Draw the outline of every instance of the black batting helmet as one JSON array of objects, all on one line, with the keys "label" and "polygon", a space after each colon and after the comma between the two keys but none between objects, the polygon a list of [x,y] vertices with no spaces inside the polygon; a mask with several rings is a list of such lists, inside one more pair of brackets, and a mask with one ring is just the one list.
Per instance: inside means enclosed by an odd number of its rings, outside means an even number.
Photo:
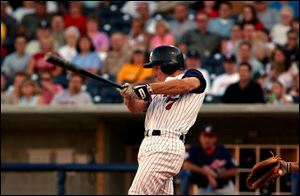
[{"label": "black batting helmet", "polygon": [[147,68],[151,68],[156,65],[160,65],[160,68],[162,72],[169,75],[173,74],[176,70],[183,70],[185,66],[184,63],[184,59],[183,55],[180,50],[176,47],[174,46],[165,45],[157,47],[151,52],[150,57],[150,62],[147,63],[142,67]]}]

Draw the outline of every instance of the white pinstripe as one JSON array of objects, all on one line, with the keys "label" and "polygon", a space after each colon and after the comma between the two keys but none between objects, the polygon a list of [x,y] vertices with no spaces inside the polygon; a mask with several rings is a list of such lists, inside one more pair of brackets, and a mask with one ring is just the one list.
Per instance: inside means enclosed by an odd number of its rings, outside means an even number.
[{"label": "white pinstripe", "polygon": [[[196,121],[198,112],[199,111],[204,99],[205,93],[199,94],[190,94],[192,93],[179,96],[174,96],[170,98],[178,98],[168,111],[165,107],[173,101],[166,102],[170,96],[158,95],[152,96],[152,101],[148,107],[145,122],[145,130],[149,130],[149,137],[145,137],[140,147],[138,154],[138,162],[139,166],[135,177],[129,190],[128,195],[172,195],[174,191],[173,188],[173,178],[180,170],[184,160],[185,152],[184,144],[178,137],[182,134],[186,134],[190,128]],[[161,130],[162,135],[158,136],[151,136],[152,130]],[[170,77],[165,80],[182,79],[183,74],[174,77]]]}]

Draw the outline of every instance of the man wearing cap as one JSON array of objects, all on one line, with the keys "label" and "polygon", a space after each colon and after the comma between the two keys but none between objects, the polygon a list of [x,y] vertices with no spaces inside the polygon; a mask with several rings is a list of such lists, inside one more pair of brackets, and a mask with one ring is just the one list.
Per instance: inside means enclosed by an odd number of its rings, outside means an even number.
[{"label": "man wearing cap", "polygon": [[199,70],[202,74],[206,81],[206,91],[207,93],[210,92],[210,78],[209,74],[207,70],[202,68],[201,63],[200,53],[197,50],[193,49],[189,49],[186,55],[185,62],[186,69],[195,69]]},{"label": "man wearing cap", "polygon": [[229,85],[235,83],[239,81],[239,75],[236,70],[236,58],[233,54],[232,56],[224,56],[223,59],[223,67],[225,71],[226,72],[220,75],[215,78],[212,84],[211,94],[215,96],[222,96]]},{"label": "man wearing cap", "polygon": [[198,185],[198,195],[214,194],[225,195],[229,194],[231,195],[235,194],[233,179],[237,172],[237,166],[233,161],[230,152],[223,146],[217,144],[218,135],[217,134],[217,130],[211,125],[205,125],[200,131],[199,138],[199,144],[193,145],[189,148],[183,167],[186,170],[190,170],[191,174],[189,178],[189,182]]}]

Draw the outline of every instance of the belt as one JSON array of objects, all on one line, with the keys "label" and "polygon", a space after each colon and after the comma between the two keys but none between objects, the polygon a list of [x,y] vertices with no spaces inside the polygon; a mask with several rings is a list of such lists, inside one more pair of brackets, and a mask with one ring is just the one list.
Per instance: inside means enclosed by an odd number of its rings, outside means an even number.
[{"label": "belt", "polygon": [[[145,137],[152,136],[158,136],[162,135],[162,131],[160,130],[153,130],[151,134],[150,135],[150,130],[149,129],[145,131],[144,134]],[[183,141],[184,143],[185,139],[185,134],[181,134],[179,137],[179,139]]]}]

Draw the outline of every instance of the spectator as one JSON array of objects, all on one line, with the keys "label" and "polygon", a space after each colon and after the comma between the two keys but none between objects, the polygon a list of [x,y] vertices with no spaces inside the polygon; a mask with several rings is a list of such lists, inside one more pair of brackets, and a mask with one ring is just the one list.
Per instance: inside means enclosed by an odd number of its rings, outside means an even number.
[{"label": "spectator", "polygon": [[51,72],[51,74],[55,77],[57,77],[61,75],[62,73],[62,69],[59,67],[51,63],[48,63],[44,58],[45,55],[49,52],[59,56],[59,54],[55,52],[54,51],[54,41],[52,37],[47,37],[49,38],[43,38],[41,41],[41,45],[42,51],[33,55],[31,59],[27,68],[27,73],[30,74],[45,72]]},{"label": "spectator", "polygon": [[191,171],[190,179],[190,183],[196,184],[198,188],[197,195],[205,195],[209,194],[216,195],[235,195],[235,190],[233,182],[234,178],[237,173],[237,166],[233,161],[232,157],[230,153],[223,145],[217,144],[218,136],[216,129],[210,125],[205,125],[200,131],[198,138],[199,144],[192,145],[188,150],[186,159],[183,164],[183,169]]},{"label": "spectator", "polygon": [[27,39],[25,35],[19,35],[16,37],[15,44],[15,52],[12,53],[5,57],[3,64],[1,67],[1,72],[4,72],[8,78],[9,84],[13,79],[14,77],[17,72],[25,72],[28,65],[30,58],[30,54],[29,56],[26,52],[25,54],[25,49],[27,41]]},{"label": "spectator", "polygon": [[35,36],[35,32],[37,31],[39,24],[40,26],[41,21],[46,21],[50,25],[51,17],[46,11],[46,2],[42,1],[36,1],[35,4],[35,12],[31,14],[28,14],[23,17],[22,24],[24,26],[25,30],[25,32],[28,38],[33,39]]},{"label": "spectator", "polygon": [[[14,45],[14,40],[16,33],[17,26],[17,22],[13,17],[8,14],[7,15],[6,9],[8,5],[8,1],[1,1],[1,23],[3,23],[4,24],[0,26],[2,30],[2,26],[5,26],[6,28],[5,39],[4,39],[0,41],[4,41],[4,43],[0,43],[4,46],[9,50],[8,52],[10,52],[10,50],[12,50],[13,49],[9,47]],[[2,37],[2,33],[1,31],[1,35]]]},{"label": "spectator", "polygon": [[176,40],[175,39],[174,35],[172,35],[169,31],[169,26],[167,22],[163,20],[161,20],[156,23],[156,31],[154,36],[151,40],[150,45],[150,50],[152,50],[157,47],[163,45],[175,45]]},{"label": "spectator", "polygon": [[65,45],[60,48],[59,48],[58,52],[60,56],[68,61],[71,61],[77,54],[76,45],[77,47],[77,42],[80,36],[80,33],[77,27],[73,26],[71,26],[66,29],[64,34],[66,42],[66,45]]},{"label": "spectator", "polygon": [[91,39],[88,36],[84,35],[79,38],[77,45],[77,55],[70,61],[80,66],[81,68],[86,69],[91,72],[94,73],[98,73],[100,70],[102,66],[102,63],[96,52]]},{"label": "spectator", "polygon": [[65,28],[64,27],[64,17],[63,19],[62,15],[57,14],[53,16],[51,20],[51,33],[54,39],[55,43],[55,48],[56,50],[65,44],[64,33]]},{"label": "spectator", "polygon": [[53,82],[53,78],[50,72],[44,72],[40,74],[40,78],[41,94],[42,99],[44,104],[50,104],[51,101],[55,95],[63,91],[63,87],[59,84],[54,84]]},{"label": "spectator", "polygon": [[224,38],[229,38],[232,26],[234,24],[234,20],[231,17],[232,8],[232,4],[229,2],[225,2],[227,1],[223,2],[222,2],[219,7],[219,17],[218,17],[214,19],[210,20],[208,27],[208,31],[212,33],[214,33]]},{"label": "spectator", "polygon": [[141,1],[143,2],[137,2],[137,4],[135,12],[137,13],[137,17],[138,17],[142,18],[144,22],[145,30],[147,33],[154,34],[155,32],[156,20],[152,18],[151,17],[152,13],[151,12],[151,2],[149,5],[149,2]]},{"label": "spectator", "polygon": [[16,102],[16,101],[13,97],[6,94],[5,92],[7,88],[7,81],[6,77],[4,73],[1,73],[1,104],[15,104]]},{"label": "spectator", "polygon": [[255,82],[251,79],[251,72],[252,70],[251,65],[245,62],[242,62],[239,67],[239,74],[240,80],[236,83],[229,85],[224,94],[222,98],[222,102],[227,103],[264,103],[264,98],[263,91],[259,84]]},{"label": "spectator", "polygon": [[241,43],[242,39],[242,35],[241,26],[238,24],[234,24],[231,29],[231,36],[229,40],[224,39],[223,41],[222,39],[221,48],[222,53],[224,56],[228,56],[237,55],[238,51],[239,44]]},{"label": "spectator", "polygon": [[[268,63],[269,62],[269,58],[271,55],[271,54],[275,47],[275,45],[271,40],[271,38],[269,34],[269,30],[267,29],[261,29],[256,32],[257,39],[256,40],[258,45],[262,47],[264,51],[264,54],[260,59],[260,60],[264,65]],[[256,51],[256,55],[259,56],[261,55],[257,54],[258,52],[258,51]],[[264,59],[263,57],[264,56]]]},{"label": "spectator", "polygon": [[178,41],[179,43],[180,39],[184,33],[190,30],[192,30],[196,28],[196,25],[194,21],[190,20],[187,18],[188,12],[188,7],[186,3],[176,3],[174,7],[173,12],[174,19],[169,22],[170,32],[175,36],[176,40],[177,43]]},{"label": "spectator", "polygon": [[224,56],[223,62],[223,66],[225,71],[226,72],[220,75],[215,78],[212,84],[211,94],[215,96],[223,96],[228,86],[239,81],[239,75],[236,70],[236,60],[235,56]]},{"label": "spectator", "polygon": [[280,21],[279,14],[277,13],[279,12],[274,9],[272,9],[268,8],[268,2],[266,1],[255,1],[254,4],[255,10],[256,8],[257,15],[260,21],[263,23],[264,27],[268,29],[269,30],[271,30],[274,25]]},{"label": "spectator", "polygon": [[299,64],[299,45],[298,38],[299,40],[299,35],[297,31],[293,29],[292,29],[287,32],[287,42],[284,48],[287,53],[289,59],[293,62],[298,62]]},{"label": "spectator", "polygon": [[239,52],[237,60],[237,63],[240,64],[242,62],[246,62],[251,65],[252,75],[253,75],[258,72],[260,72],[264,70],[263,67],[262,63],[261,63],[254,57],[253,56],[251,50],[252,52],[252,44],[250,42],[244,41],[239,46]]},{"label": "spectator", "polygon": [[264,26],[262,22],[260,22],[259,18],[258,20],[257,14],[255,8],[251,5],[248,5],[244,6],[242,14],[240,19],[240,23],[242,24],[246,23],[250,23],[253,24],[256,30],[260,30],[264,28]]},{"label": "spectator", "polygon": [[40,90],[39,87],[36,82],[30,79],[25,79],[21,85],[20,84],[19,92],[19,96],[18,105],[23,106],[32,106],[43,105],[43,101],[40,95],[39,94]]},{"label": "spectator", "polygon": [[35,39],[30,40],[26,46],[25,50],[29,55],[33,55],[39,52],[41,52],[42,48],[41,47],[41,40],[50,37],[51,33],[51,31],[50,26],[48,22],[44,20],[45,21],[41,21],[36,31],[36,34]]},{"label": "spectator", "polygon": [[208,19],[209,21],[208,15],[207,15],[203,13],[199,13],[196,15],[197,29],[186,32],[182,37],[179,47],[184,53],[189,49],[195,49],[199,52],[201,57],[207,57],[213,54],[219,50],[220,46],[220,38],[218,35],[210,33],[207,31]]},{"label": "spectator", "polygon": [[105,53],[108,51],[109,47],[109,38],[106,33],[99,31],[99,21],[96,16],[90,15],[92,16],[88,17],[86,27],[87,31],[87,35],[91,38],[92,42],[97,53]]},{"label": "spectator", "polygon": [[282,46],[286,44],[287,40],[287,33],[291,28],[290,24],[291,24],[293,17],[293,11],[292,9],[288,7],[284,7],[280,12],[280,16],[281,20],[280,23],[275,24],[272,28],[271,33],[272,41]]},{"label": "spectator", "polygon": [[78,1],[72,1],[71,0],[70,5],[69,13],[66,13],[62,16],[64,16],[65,27],[74,26],[76,26],[79,30],[81,34],[82,35],[86,34],[86,18],[82,13],[82,3]]},{"label": "spectator", "polygon": [[23,82],[27,77],[25,73],[26,72],[17,72],[15,75],[13,83],[13,85],[10,85],[7,90],[5,94],[6,94],[8,98],[9,97],[10,100],[12,100],[12,102],[17,103],[17,102],[19,98],[19,91],[20,87]]},{"label": "spectator", "polygon": [[186,69],[195,69],[199,70],[202,74],[206,81],[206,88],[205,90],[208,94],[210,91],[210,76],[207,70],[203,68],[202,68],[200,55],[198,51],[192,49],[187,52],[185,60],[185,65]]},{"label": "spectator", "polygon": [[[294,18],[291,23],[291,28],[294,30],[298,32],[299,35],[299,18]],[[299,43],[299,39],[298,37],[298,41]]]},{"label": "spectator", "polygon": [[272,86],[271,92],[267,98],[267,103],[269,103],[275,105],[282,105],[280,104],[288,105],[292,103],[293,102],[293,98],[290,95],[286,94],[286,91],[284,87],[279,81],[275,81]]},{"label": "spectator", "polygon": [[144,31],[144,22],[142,18],[133,18],[132,21],[131,25],[131,29],[129,33],[128,40],[129,46],[132,48],[143,48],[148,49],[150,44],[150,41],[152,36],[148,33]]},{"label": "spectator", "polygon": [[[153,15],[157,8],[157,2],[153,1],[145,1],[141,2],[137,1],[126,1],[126,2],[121,9],[121,12],[127,14],[128,14],[133,17],[142,17],[140,16],[146,13],[150,16]],[[142,7],[139,7],[140,6]],[[140,10],[141,9],[143,10]]]},{"label": "spectator", "polygon": [[119,32],[114,32],[111,37],[111,50],[109,51],[107,56],[104,62],[104,66],[101,73],[105,73],[110,75],[116,77],[121,68],[125,63],[129,63],[131,58],[131,52],[126,45],[125,35],[123,33]]},{"label": "spectator", "polygon": [[286,89],[288,89],[292,87],[293,86],[294,78],[299,74],[299,70],[295,63],[291,63],[290,59],[289,59],[285,50],[281,48],[276,48],[273,52],[271,56],[271,60],[269,64],[268,64],[266,68],[268,75],[275,75],[271,78],[277,79],[283,84]]},{"label": "spectator", "polygon": [[292,96],[294,104],[295,103],[299,103],[299,75],[300,74],[296,75],[294,84],[289,93],[290,96]]},{"label": "spectator", "polygon": [[133,51],[133,54],[131,63],[123,65],[117,76],[117,82],[120,83],[124,83],[126,82],[136,84],[142,84],[146,82],[147,81],[151,80],[152,76],[152,70],[150,69],[144,69],[143,66],[145,63],[145,52],[142,48],[138,48]]},{"label": "spectator", "polygon": [[51,105],[74,105],[89,104],[93,104],[90,94],[82,90],[82,87],[84,83],[84,79],[81,75],[73,74],[70,76],[68,89],[67,89],[60,93],[54,96],[53,100],[51,101]]},{"label": "spectator", "polygon": [[35,11],[35,2],[33,1],[22,1],[23,6],[19,7],[15,10],[13,14],[15,19],[19,22],[17,23],[21,23],[22,20],[25,15],[29,14],[33,14]]},{"label": "spectator", "polygon": [[288,7],[292,8],[296,17],[299,17],[299,2],[297,1],[271,1],[269,7],[275,9],[279,11],[284,7],[288,6]]},{"label": "spectator", "polygon": [[205,13],[207,14],[209,18],[214,18],[218,17],[218,10],[216,8],[217,1],[203,1],[203,8],[202,8],[197,11],[201,13]]}]

